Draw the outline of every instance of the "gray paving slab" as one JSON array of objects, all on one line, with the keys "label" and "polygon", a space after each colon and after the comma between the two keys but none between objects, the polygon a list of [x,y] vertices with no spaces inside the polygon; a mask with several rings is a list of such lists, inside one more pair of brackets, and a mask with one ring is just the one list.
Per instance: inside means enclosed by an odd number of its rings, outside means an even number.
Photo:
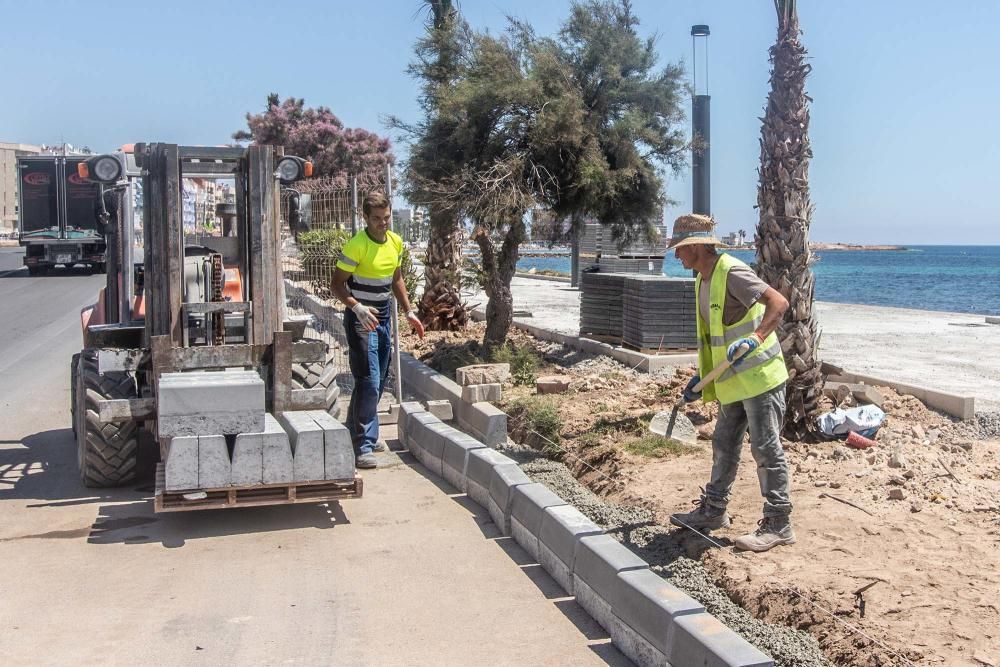
[{"label": "gray paving slab", "polygon": [[198,489],[208,489],[224,487],[231,485],[231,464],[226,439],[223,435],[203,435],[198,437]]}]

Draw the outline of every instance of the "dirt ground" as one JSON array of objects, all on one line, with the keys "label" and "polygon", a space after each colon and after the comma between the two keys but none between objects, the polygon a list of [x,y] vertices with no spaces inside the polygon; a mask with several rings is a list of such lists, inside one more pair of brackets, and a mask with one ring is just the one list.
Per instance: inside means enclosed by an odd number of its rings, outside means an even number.
[{"label": "dirt ground", "polygon": [[[699,560],[732,599],[760,619],[805,630],[815,636],[830,662],[839,665],[922,664],[1000,666],[1000,444],[994,428],[958,422],[928,409],[918,400],[881,387],[887,417],[872,449],[852,450],[839,441],[814,443],[784,442],[792,479],[793,524],[799,542],[761,555],[733,551],[732,539],[752,529],[760,515],[761,500],[752,459],[747,451],[730,504],[733,527],[711,534],[715,544],[696,534],[681,535],[686,555]],[[512,438],[546,450],[563,461],[581,481],[608,500],[652,509],[658,523],[666,524],[670,513],[688,508],[706,481],[711,463],[710,439],[717,407],[694,404],[686,410],[702,437],[696,447],[663,447],[644,430],[655,411],[669,410],[693,369],[681,368],[653,376],[637,373],[608,358],[579,353],[512,330],[511,341],[535,349],[541,359],[535,375],[562,375],[569,383],[568,393],[532,399],[534,386],[505,385],[501,407],[508,411]],[[404,335],[403,347],[444,373],[474,360],[483,331],[481,323],[461,333],[430,333],[423,341]],[[560,418],[556,433],[537,434],[524,407],[526,398],[556,409]]]}]

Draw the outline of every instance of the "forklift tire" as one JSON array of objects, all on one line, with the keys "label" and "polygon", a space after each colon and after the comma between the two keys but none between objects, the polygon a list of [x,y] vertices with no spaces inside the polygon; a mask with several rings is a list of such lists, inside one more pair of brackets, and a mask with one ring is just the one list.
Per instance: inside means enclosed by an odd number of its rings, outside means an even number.
[{"label": "forklift tire", "polygon": [[74,437],[77,435],[77,388],[79,365],[80,353],[75,353],[71,359],[71,366],[70,370],[71,374],[70,382],[71,396],[71,402],[70,406],[71,412],[71,426],[73,431]]},{"label": "forklift tire", "polygon": [[103,375],[98,374],[96,350],[86,349],[80,353],[76,380],[77,386],[75,394],[76,406],[75,415],[78,462],[81,479],[85,486],[95,488],[119,486],[135,480],[141,427],[137,422],[126,422],[102,424],[99,418],[97,401],[109,399],[131,399],[137,397],[135,381],[130,372],[108,372]]},{"label": "forklift tire", "polygon": [[336,379],[337,375],[336,358],[332,356],[327,362],[293,363],[292,382],[293,389],[306,389],[323,387],[327,392],[326,412],[337,418],[337,400],[340,392],[335,390],[337,386]]}]

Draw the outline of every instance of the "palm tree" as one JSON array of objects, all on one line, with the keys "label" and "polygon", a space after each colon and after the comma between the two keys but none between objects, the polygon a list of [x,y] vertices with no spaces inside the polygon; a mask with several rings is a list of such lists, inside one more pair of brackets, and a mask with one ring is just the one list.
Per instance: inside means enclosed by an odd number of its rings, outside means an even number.
[{"label": "palm tree", "polygon": [[810,98],[805,94],[805,80],[811,69],[805,61],[806,51],[800,40],[800,30],[795,0],[774,0],[778,19],[777,39],[769,52],[772,66],[768,99],[761,130],[758,198],[759,220],[755,237],[757,265],[761,278],[788,298],[790,306],[778,331],[790,378],[787,387],[786,436],[798,439],[815,431],[815,418],[823,383],[818,352],[820,330],[814,313],[814,276],[810,268],[809,228],[814,207],[810,200],[808,170],[812,153],[808,134]]}]

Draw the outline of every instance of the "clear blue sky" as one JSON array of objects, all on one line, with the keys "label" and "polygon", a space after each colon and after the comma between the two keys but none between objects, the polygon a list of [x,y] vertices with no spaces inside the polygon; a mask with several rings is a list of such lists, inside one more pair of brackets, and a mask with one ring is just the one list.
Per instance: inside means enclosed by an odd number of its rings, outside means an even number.
[{"label": "clear blue sky", "polygon": [[[5,34],[0,49],[0,140],[33,143],[69,142],[105,151],[135,140],[218,145],[243,126],[246,111],[261,112],[268,92],[304,97],[309,105],[327,105],[347,124],[386,133],[385,114],[417,119],[417,84],[404,73],[425,18],[419,0],[259,2],[95,2],[0,0],[0,20]],[[819,241],[918,244],[1000,244],[1000,164],[1000,94],[996,69],[1000,61],[1000,2],[981,0],[953,3],[928,0],[800,0],[800,17],[813,68],[808,84],[812,104],[812,194],[816,207],[811,237]],[[691,24],[711,24],[709,79],[712,107],[713,210],[722,232],[754,229],[759,123],[768,88],[767,50],[775,36],[772,0],[634,0],[642,34],[657,34],[662,62],[691,61]],[[568,12],[569,0],[466,0],[459,5],[468,21],[479,29],[502,30],[507,12],[530,21],[541,35],[555,31]],[[681,203],[667,217],[682,213],[690,207],[690,184],[686,173],[670,180],[667,194]]]}]

